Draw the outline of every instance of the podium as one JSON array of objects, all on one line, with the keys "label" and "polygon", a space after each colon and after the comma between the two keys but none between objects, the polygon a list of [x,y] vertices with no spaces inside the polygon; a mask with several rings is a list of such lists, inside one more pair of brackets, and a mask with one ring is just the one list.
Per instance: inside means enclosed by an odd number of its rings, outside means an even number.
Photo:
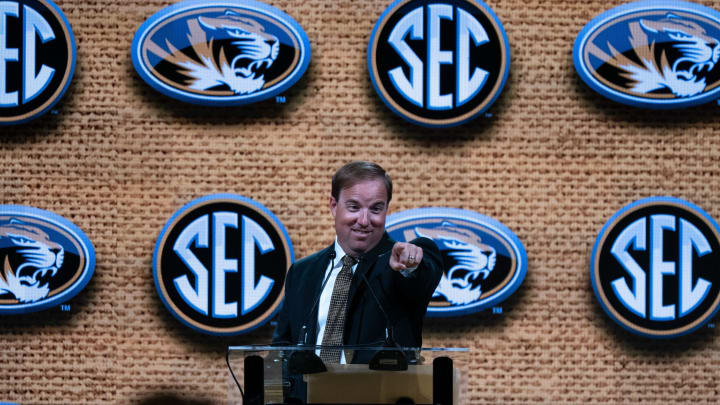
[{"label": "podium", "polygon": [[228,392],[228,403],[234,405],[297,404],[386,404],[457,405],[463,403],[464,391],[463,374],[456,366],[467,363],[469,348],[420,348],[365,346],[340,346],[347,364],[324,364],[318,355],[323,346],[284,346],[250,345],[227,347],[227,362],[230,373]]}]

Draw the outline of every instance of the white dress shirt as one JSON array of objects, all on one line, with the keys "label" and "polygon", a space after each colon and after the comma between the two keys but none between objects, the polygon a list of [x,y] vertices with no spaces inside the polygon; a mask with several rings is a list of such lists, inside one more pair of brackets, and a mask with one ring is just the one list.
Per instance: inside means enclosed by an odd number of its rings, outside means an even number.
[{"label": "white dress shirt", "polygon": [[[328,277],[328,272],[330,272],[328,280],[321,294],[318,309],[318,316],[316,345],[322,345],[330,304],[335,283],[337,277],[342,268],[342,259],[346,254],[339,244],[336,237],[334,245],[335,255],[335,259],[330,261],[325,271],[323,280]],[[409,277],[418,266],[406,269],[400,272],[406,277]],[[345,353],[341,350],[340,364],[346,364]],[[352,268],[353,276],[358,265],[357,262]],[[321,350],[317,349],[315,353],[319,356]]]},{"label": "white dress shirt", "polygon": [[[332,294],[337,276],[342,268],[342,259],[346,254],[340,246],[336,239],[334,244],[335,254],[335,259],[330,261],[325,271],[323,280],[328,276],[328,272],[330,272],[329,278],[321,294],[319,303],[318,312],[317,336],[316,345],[321,345],[325,330]],[[346,364],[344,351],[341,352],[340,364]],[[357,262],[352,268],[353,275],[357,267]],[[321,354],[319,349],[315,351],[317,355]]]}]

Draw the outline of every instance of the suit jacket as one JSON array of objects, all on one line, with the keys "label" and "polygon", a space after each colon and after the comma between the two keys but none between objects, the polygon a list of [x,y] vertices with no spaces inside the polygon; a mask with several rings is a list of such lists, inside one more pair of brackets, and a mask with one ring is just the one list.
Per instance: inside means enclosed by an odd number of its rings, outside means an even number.
[{"label": "suit jacket", "polygon": [[[410,242],[423,248],[423,258],[417,269],[407,277],[389,267],[389,260],[394,242],[386,232],[378,245],[361,257],[353,276],[349,292],[344,334],[344,345],[382,345],[385,341],[386,325],[390,326],[396,344],[407,347],[420,347],[422,343],[422,326],[428,303],[442,275],[442,259],[435,243],[428,238],[419,238]],[[321,292],[321,287],[334,245],[324,249],[298,261],[291,266],[286,278],[284,303],[279,313],[278,324],[273,337],[273,344],[315,344],[317,331],[317,306],[310,312],[314,303]],[[389,318],[386,319],[360,274],[364,274]],[[301,329],[307,325],[307,338]]]}]

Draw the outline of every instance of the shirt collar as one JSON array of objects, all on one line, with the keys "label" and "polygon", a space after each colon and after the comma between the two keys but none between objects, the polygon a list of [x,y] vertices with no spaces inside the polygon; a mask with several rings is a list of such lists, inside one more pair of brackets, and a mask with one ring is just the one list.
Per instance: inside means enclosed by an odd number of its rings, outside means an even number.
[{"label": "shirt collar", "polygon": [[[375,247],[374,247],[368,252],[362,255],[362,257],[373,257],[378,255],[392,248],[392,244],[386,246],[387,241],[391,241],[388,233],[385,231],[382,238]],[[334,242],[335,260],[335,267],[338,267],[340,264],[342,259],[346,254],[338,242],[337,235]],[[354,268],[358,265],[356,264],[353,268]]]},{"label": "shirt collar", "polygon": [[[336,237],[334,245],[335,257],[334,268],[337,268],[342,266],[342,259],[346,254],[338,242],[337,237]],[[354,269],[357,264],[353,267]]]}]

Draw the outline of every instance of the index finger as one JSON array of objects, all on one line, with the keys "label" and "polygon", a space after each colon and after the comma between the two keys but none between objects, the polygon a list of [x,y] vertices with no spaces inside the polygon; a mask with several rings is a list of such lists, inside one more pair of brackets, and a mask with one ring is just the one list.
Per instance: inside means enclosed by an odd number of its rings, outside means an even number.
[{"label": "index finger", "polygon": [[405,253],[406,249],[406,244],[402,242],[396,242],[392,249],[392,253],[397,257],[400,257]]}]

